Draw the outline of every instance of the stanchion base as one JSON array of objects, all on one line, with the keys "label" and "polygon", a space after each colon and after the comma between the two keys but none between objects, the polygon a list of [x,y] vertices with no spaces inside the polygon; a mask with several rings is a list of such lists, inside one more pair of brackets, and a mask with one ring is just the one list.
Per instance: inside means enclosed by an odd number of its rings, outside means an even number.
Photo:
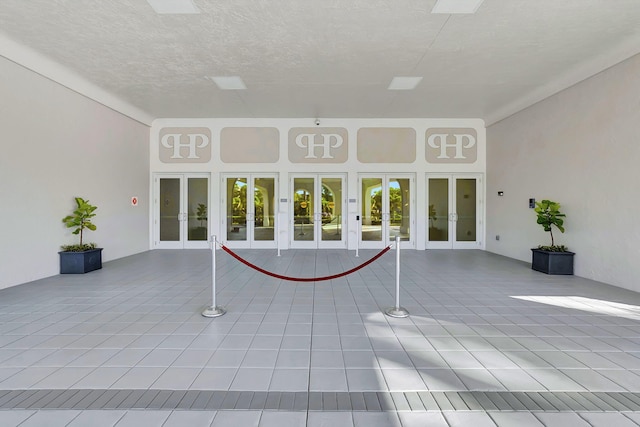
[{"label": "stanchion base", "polygon": [[202,313],[202,316],[210,318],[220,317],[226,313],[226,311],[224,308],[217,306],[216,307],[210,306],[211,307],[207,307]]},{"label": "stanchion base", "polygon": [[390,307],[385,310],[384,313],[388,316],[396,318],[405,318],[409,316],[409,313],[405,308],[401,307]]}]

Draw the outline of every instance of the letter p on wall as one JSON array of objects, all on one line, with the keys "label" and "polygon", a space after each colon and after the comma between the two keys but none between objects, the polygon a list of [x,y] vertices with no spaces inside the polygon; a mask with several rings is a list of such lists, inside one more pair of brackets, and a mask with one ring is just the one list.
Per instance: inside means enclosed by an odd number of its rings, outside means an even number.
[{"label": "letter p on wall", "polygon": [[161,162],[166,163],[208,163],[211,159],[211,154],[212,138],[210,129],[199,127],[197,128],[162,128],[159,133],[159,157]]},{"label": "letter p on wall", "polygon": [[477,131],[472,128],[428,128],[425,135],[426,160],[430,163],[475,163],[477,160]]}]

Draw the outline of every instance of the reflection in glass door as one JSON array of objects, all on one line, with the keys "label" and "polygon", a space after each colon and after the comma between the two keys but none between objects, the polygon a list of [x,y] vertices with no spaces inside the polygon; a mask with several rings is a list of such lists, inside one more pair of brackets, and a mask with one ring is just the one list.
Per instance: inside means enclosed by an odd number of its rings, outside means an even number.
[{"label": "reflection in glass door", "polygon": [[315,175],[293,177],[291,182],[292,194],[292,205],[291,246],[297,248],[344,248],[346,244],[343,231],[344,217],[343,211],[344,207],[343,188],[344,176],[331,176]]},{"label": "reflection in glass door", "polygon": [[434,175],[427,176],[428,206],[428,224],[427,247],[435,249],[478,248],[480,244],[481,227],[480,200],[481,179],[479,175]]},{"label": "reflection in glass door", "polygon": [[276,178],[271,176],[244,175],[246,176],[231,176],[225,177],[226,196],[224,205],[225,217],[223,224],[226,234],[223,239],[228,242],[230,247],[271,248],[276,247],[275,230]]},{"label": "reflection in glass door", "polygon": [[209,180],[208,175],[165,174],[156,176],[154,182],[154,248],[208,248],[208,235],[209,225],[208,210]]},{"label": "reflection in glass door", "polygon": [[363,248],[381,248],[395,241],[396,236],[400,236],[403,247],[414,248],[414,240],[412,236],[413,214],[413,178],[409,176],[393,175],[383,175],[381,176],[361,176],[360,181],[361,218],[360,227],[359,245]]}]

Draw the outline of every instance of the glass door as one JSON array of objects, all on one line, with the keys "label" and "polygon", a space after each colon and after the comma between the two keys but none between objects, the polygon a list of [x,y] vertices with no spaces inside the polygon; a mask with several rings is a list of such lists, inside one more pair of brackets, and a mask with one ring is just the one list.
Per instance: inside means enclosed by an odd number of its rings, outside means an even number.
[{"label": "glass door", "polygon": [[481,234],[482,217],[480,208],[481,204],[481,175],[468,175],[435,174],[427,176],[428,223],[427,232],[427,249],[477,249],[481,244]]},{"label": "glass door", "polygon": [[276,180],[275,176],[250,175],[225,176],[224,181],[224,187],[227,193],[223,204],[224,213],[223,228],[226,234],[223,238],[231,247],[242,248],[276,248],[275,220],[276,196],[275,192],[276,186]]},{"label": "glass door", "polygon": [[361,208],[360,215],[359,248],[382,248],[395,241],[396,236],[400,236],[402,247],[414,248],[414,240],[412,232],[414,222],[413,211],[413,187],[414,179],[411,175],[390,174],[386,175],[368,176],[364,175],[360,177],[360,192]]},{"label": "glass door", "polygon": [[154,248],[178,249],[185,248],[207,248],[209,236],[209,217],[208,213],[209,197],[209,176],[193,174],[165,174],[154,176]]},{"label": "glass door", "polygon": [[292,210],[291,215],[292,219],[290,232],[292,248],[343,248],[347,246],[344,234],[344,212],[345,205],[343,192],[344,184],[344,176],[328,175],[313,175],[311,176],[293,176],[291,182],[292,193],[291,202]]}]

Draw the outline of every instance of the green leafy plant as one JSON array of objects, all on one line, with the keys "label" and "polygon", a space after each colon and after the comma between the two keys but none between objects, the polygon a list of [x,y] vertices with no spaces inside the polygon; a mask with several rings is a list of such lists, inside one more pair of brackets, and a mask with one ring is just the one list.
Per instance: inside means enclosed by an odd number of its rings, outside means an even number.
[{"label": "green leafy plant", "polygon": [[429,207],[429,226],[432,227],[434,226],[434,223],[437,219],[437,213],[434,204],[430,204]]},{"label": "green leafy plant", "polygon": [[79,235],[80,239],[79,244],[71,245],[65,245],[61,246],[62,251],[76,252],[80,252],[96,248],[96,244],[94,243],[83,244],[83,231],[86,229],[93,231],[97,228],[90,220],[97,215],[93,212],[98,208],[95,206],[90,204],[89,201],[79,197],[75,197],[76,204],[77,206],[72,215],[65,216],[62,221],[68,228],[72,228],[75,230],[71,234]]},{"label": "green leafy plant", "polygon": [[538,249],[555,252],[566,252],[567,250],[566,246],[562,245],[555,245],[553,233],[553,227],[555,226],[560,232],[564,233],[564,219],[566,215],[560,212],[560,204],[546,199],[536,203],[535,211],[537,215],[537,223],[543,227],[544,231],[550,233],[551,241],[551,246],[539,246]]},{"label": "green leafy plant", "polygon": [[203,222],[207,220],[207,207],[204,203],[199,203],[198,206],[196,213],[197,221],[198,219],[200,221],[200,225],[203,226]]}]

